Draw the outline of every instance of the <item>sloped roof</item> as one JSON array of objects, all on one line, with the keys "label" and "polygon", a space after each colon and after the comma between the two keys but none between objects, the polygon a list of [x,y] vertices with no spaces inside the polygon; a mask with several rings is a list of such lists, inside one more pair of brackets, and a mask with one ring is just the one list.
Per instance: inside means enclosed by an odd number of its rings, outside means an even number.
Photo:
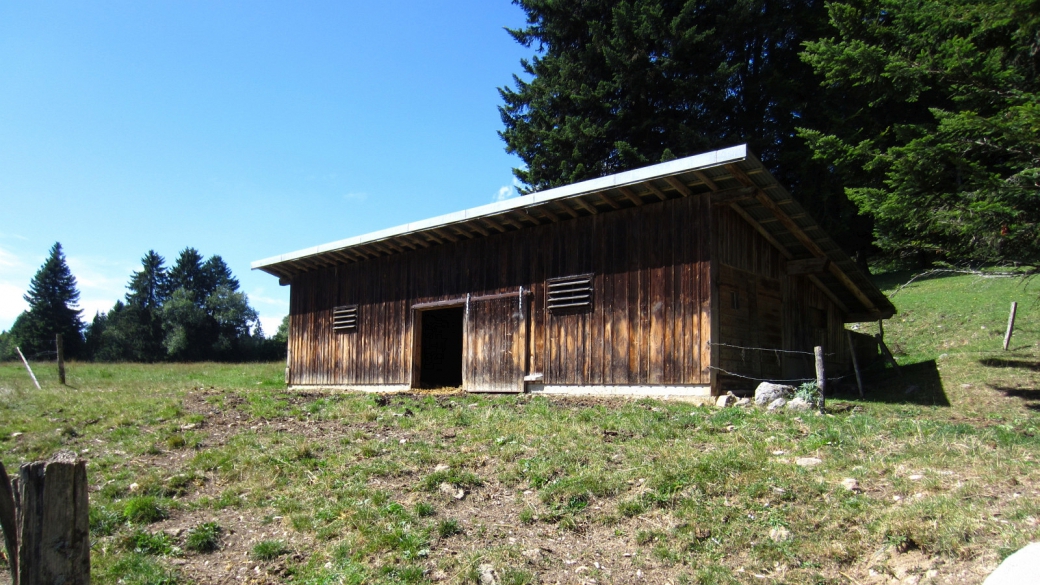
[{"label": "sloped roof", "polygon": [[775,179],[745,145],[740,145],[569,185],[316,246],[253,262],[252,267],[279,277],[283,285],[291,281],[294,275],[321,267],[354,262],[462,240],[481,237],[676,198],[709,193],[714,204],[730,206],[789,259],[789,271],[804,273],[849,315],[847,321],[868,321],[891,317],[896,310],[888,299]]}]

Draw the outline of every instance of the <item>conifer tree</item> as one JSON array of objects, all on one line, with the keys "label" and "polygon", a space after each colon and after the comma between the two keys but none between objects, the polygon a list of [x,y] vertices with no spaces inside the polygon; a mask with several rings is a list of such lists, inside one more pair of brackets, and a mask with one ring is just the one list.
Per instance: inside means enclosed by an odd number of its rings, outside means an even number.
[{"label": "conifer tree", "polygon": [[63,335],[66,357],[78,357],[83,345],[82,333],[84,325],[81,319],[82,311],[77,308],[79,297],[75,279],[68,266],[60,243],[56,242],[52,247],[48,258],[32,279],[28,291],[23,297],[29,305],[29,310],[20,315],[12,328],[12,334],[24,353],[32,355],[44,354],[55,350],[55,336],[59,333]]}]

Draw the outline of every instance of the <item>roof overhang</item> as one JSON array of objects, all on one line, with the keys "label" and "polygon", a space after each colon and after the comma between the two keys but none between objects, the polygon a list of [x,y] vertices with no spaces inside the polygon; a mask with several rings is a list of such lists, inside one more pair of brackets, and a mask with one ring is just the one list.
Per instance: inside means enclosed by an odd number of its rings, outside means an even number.
[{"label": "roof overhang", "polygon": [[876,320],[890,317],[896,310],[864,273],[770,174],[745,145],[740,145],[543,191],[292,252],[253,262],[252,267],[279,277],[281,285],[290,283],[295,275],[328,266],[354,262],[541,225],[683,197],[709,193],[713,204],[730,206],[788,259],[789,273],[805,275],[848,315],[847,322]]}]

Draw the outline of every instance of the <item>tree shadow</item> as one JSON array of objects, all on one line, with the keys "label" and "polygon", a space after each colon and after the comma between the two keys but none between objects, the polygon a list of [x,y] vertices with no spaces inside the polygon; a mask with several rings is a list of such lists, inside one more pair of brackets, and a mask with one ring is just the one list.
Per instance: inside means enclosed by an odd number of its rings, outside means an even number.
[{"label": "tree shadow", "polygon": [[947,407],[951,406],[941,379],[935,360],[928,360],[916,363],[901,365],[898,371],[891,368],[882,369],[878,366],[864,373],[864,396],[860,398],[853,373],[845,377],[837,389],[837,396],[869,402],[877,402],[895,404],[910,404]]},{"label": "tree shadow", "polygon": [[[1027,388],[993,384],[987,384],[988,387],[1008,397],[1021,399],[1024,403],[1025,407],[1031,410],[1040,411],[1040,388]],[[1027,370],[1034,372],[1040,372],[1040,360],[1005,358],[985,358],[978,360],[980,364],[987,367],[1007,369]]]}]

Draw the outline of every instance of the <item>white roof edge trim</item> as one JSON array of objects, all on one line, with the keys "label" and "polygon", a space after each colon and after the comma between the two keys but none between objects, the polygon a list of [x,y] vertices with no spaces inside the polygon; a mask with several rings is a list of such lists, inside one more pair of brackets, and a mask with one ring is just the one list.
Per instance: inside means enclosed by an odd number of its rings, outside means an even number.
[{"label": "white roof edge trim", "polygon": [[704,153],[551,189],[409,223],[364,234],[251,262],[251,269],[258,269],[271,265],[380,240],[433,228],[444,227],[466,220],[489,216],[550,201],[565,199],[612,188],[645,182],[649,180],[741,161],[749,158],[746,143],[715,151]]}]

